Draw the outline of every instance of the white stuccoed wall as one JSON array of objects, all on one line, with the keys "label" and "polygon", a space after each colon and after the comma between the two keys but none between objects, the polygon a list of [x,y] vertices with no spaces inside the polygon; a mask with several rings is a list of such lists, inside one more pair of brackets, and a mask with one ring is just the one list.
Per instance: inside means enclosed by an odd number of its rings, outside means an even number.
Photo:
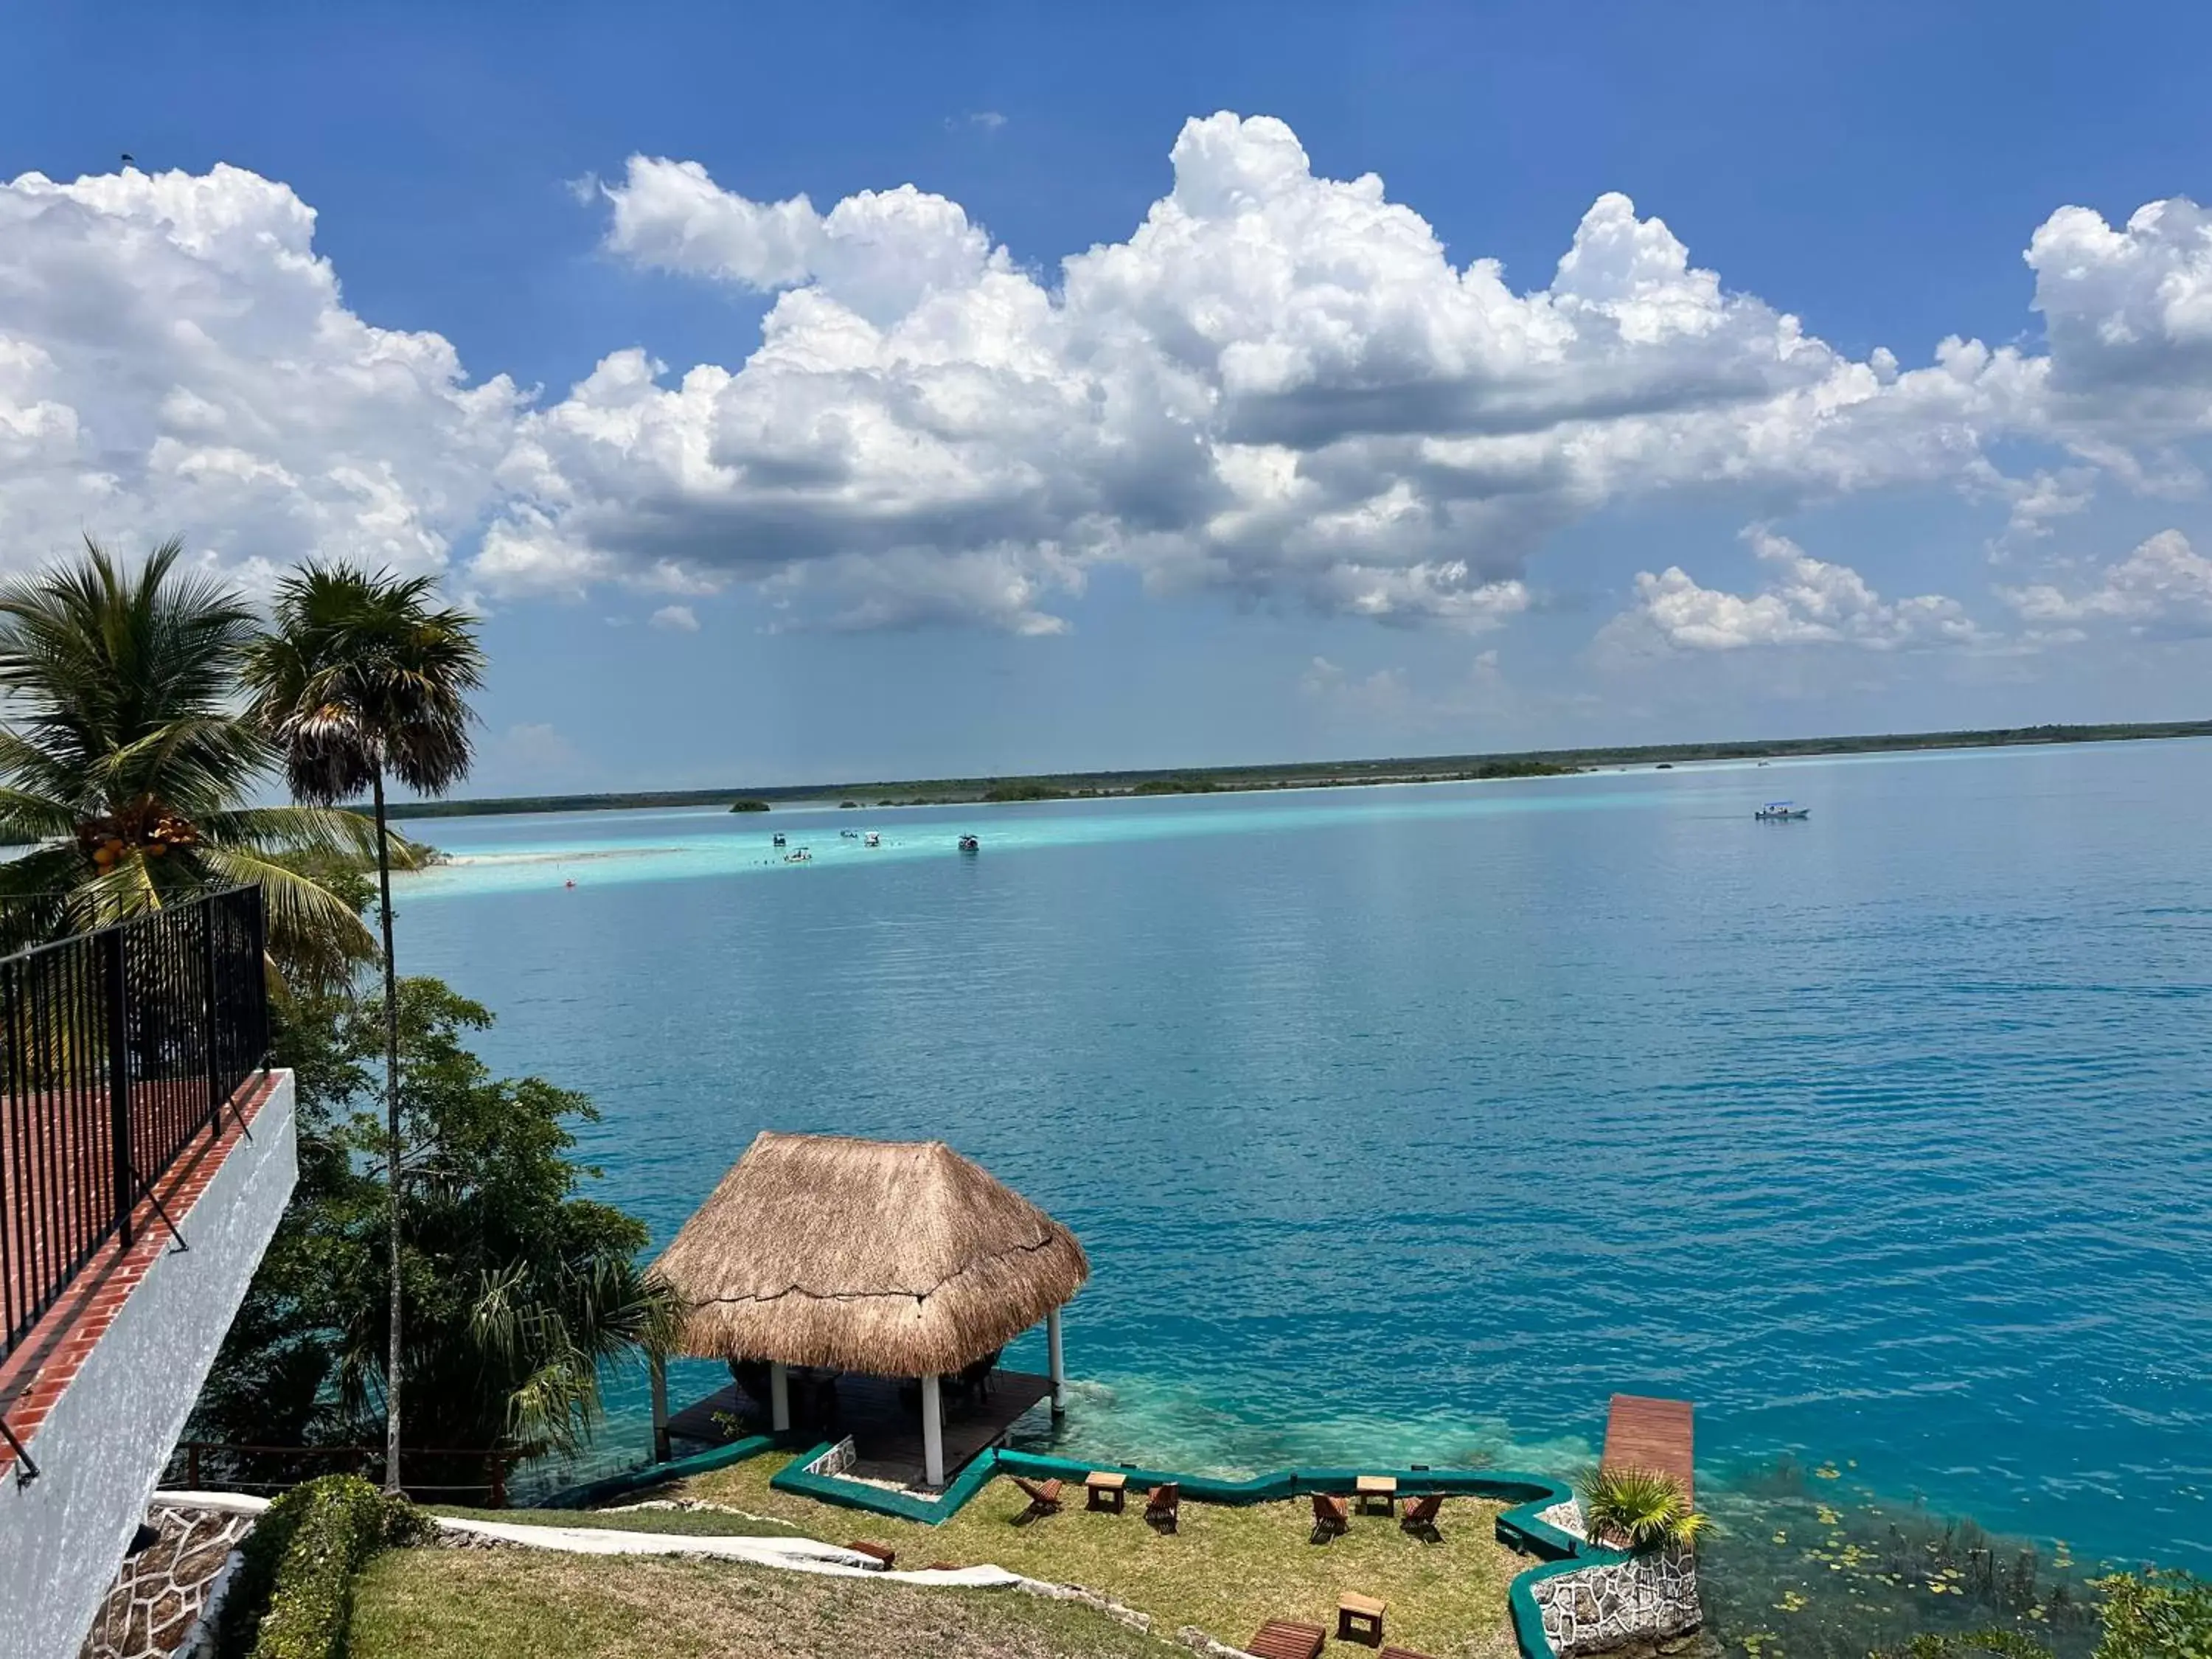
[{"label": "white stuccoed wall", "polygon": [[41,1477],[22,1487],[10,1472],[0,1477],[0,1659],[73,1659],[114,1575],[289,1197],[296,1175],[293,1076],[282,1072],[252,1124],[253,1140],[235,1145],[196,1204],[179,1222],[190,1250],[166,1252],[153,1263],[29,1444]]}]

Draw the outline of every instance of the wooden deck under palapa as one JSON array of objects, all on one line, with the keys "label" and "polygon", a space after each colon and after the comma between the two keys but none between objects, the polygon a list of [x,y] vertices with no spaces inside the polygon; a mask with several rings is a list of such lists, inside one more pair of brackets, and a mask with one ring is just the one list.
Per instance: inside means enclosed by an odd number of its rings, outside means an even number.
[{"label": "wooden deck under palapa", "polygon": [[[858,1460],[847,1473],[860,1479],[919,1487],[925,1474],[921,1419],[911,1383],[900,1379],[845,1373],[835,1379],[838,1408],[836,1424],[819,1431],[824,1441],[851,1435]],[[1002,1369],[994,1370],[981,1399],[949,1406],[942,1437],[947,1479],[1004,1437],[1020,1417],[1051,1395],[1049,1376]],[[766,1405],[753,1406],[734,1384],[671,1416],[671,1436],[715,1444],[728,1437],[714,1419],[718,1412],[764,1422]]]},{"label": "wooden deck under palapa", "polygon": [[1675,1478],[1686,1499],[1693,1502],[1693,1408],[1691,1402],[1621,1394],[1612,1396],[1602,1464],[1607,1468],[1633,1468],[1661,1472]]}]

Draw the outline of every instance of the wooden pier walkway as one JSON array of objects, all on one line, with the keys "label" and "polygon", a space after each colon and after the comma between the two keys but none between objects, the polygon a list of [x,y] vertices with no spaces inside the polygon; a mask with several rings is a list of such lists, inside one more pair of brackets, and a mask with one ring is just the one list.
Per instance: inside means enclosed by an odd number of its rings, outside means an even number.
[{"label": "wooden pier walkway", "polygon": [[1686,1499],[1694,1503],[1693,1471],[1693,1406],[1688,1401],[1620,1394],[1612,1396],[1602,1463],[1605,1468],[1653,1470],[1669,1474],[1678,1481]]}]

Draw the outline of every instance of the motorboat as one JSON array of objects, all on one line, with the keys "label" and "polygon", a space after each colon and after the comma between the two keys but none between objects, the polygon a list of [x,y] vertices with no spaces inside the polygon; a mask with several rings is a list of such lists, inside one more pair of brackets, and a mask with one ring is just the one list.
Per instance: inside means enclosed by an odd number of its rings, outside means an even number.
[{"label": "motorboat", "polygon": [[977,853],[980,849],[980,842],[978,837],[972,834],[963,834],[958,840],[958,850],[963,853]]},{"label": "motorboat", "polygon": [[787,854],[785,860],[787,863],[796,863],[811,861],[811,852],[808,848],[802,847]]},{"label": "motorboat", "polygon": [[778,831],[772,836],[772,846],[780,848],[786,846],[786,835]]},{"label": "motorboat", "polygon": [[1809,809],[1796,807],[1790,800],[1768,802],[1753,814],[1756,820],[1771,822],[1802,820],[1809,817]]},{"label": "motorboat", "polygon": [[864,837],[864,847],[872,848],[880,847],[880,833],[872,831],[866,834]]}]

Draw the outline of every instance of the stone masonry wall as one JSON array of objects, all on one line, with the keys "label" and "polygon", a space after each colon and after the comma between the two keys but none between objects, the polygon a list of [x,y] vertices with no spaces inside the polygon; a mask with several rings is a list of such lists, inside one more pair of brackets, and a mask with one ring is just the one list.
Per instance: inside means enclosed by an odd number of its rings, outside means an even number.
[{"label": "stone masonry wall", "polygon": [[[1533,1588],[1548,1643],[1559,1659],[1633,1648],[1665,1651],[1677,1638],[1692,1632],[1703,1623],[1694,1553],[1670,1549],[1540,1580]],[[1583,1535],[1579,1515],[1571,1505],[1561,1504],[1540,1517],[1577,1535]]]},{"label": "stone masonry wall", "polygon": [[253,1514],[158,1504],[149,1507],[146,1520],[159,1534],[157,1541],[137,1555],[125,1558],[80,1651],[79,1659],[168,1659],[180,1651],[199,1618],[210,1590],[240,1540],[250,1531],[257,1517]]}]

